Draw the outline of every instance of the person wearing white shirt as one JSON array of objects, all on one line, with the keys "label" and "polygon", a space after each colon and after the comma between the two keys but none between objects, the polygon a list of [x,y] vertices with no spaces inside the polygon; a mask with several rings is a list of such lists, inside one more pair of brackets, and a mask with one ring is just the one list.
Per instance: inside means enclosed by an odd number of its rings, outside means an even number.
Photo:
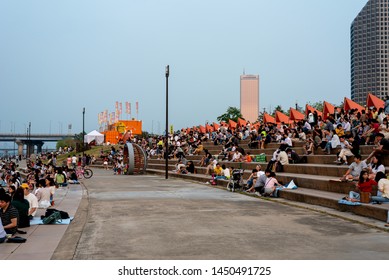
[{"label": "person wearing white shirt", "polygon": [[343,123],[342,124],[343,128],[345,133],[347,134],[351,132],[351,125],[349,121],[348,122],[348,118],[345,118]]},{"label": "person wearing white shirt", "polygon": [[369,179],[375,179],[376,174],[379,172],[381,172],[385,174],[385,167],[382,163],[382,162],[381,158],[376,158],[378,157],[373,156],[369,164],[368,163],[369,173]]},{"label": "person wearing white shirt", "polygon": [[37,210],[39,206],[37,197],[29,191],[29,185],[25,183],[23,183],[21,187],[23,188],[24,192],[24,198],[29,202],[29,206],[28,215],[30,218],[31,220],[36,214]]},{"label": "person wearing white shirt", "polygon": [[281,142],[286,144],[290,147],[291,147],[293,146],[292,141],[290,137],[288,135],[284,134],[284,140]]},{"label": "person wearing white shirt", "polygon": [[352,156],[354,155],[351,150],[353,148],[345,138],[344,134],[343,136],[339,137],[341,149],[338,156],[337,160],[334,163],[341,164],[343,160],[344,165],[348,165],[347,160],[347,156]]},{"label": "person wearing white shirt", "polygon": [[303,126],[303,130],[306,132],[311,130],[312,128],[310,124],[309,125],[308,121],[305,121],[304,125]]},{"label": "person wearing white shirt", "polygon": [[223,176],[227,178],[225,179],[230,179],[231,174],[230,169],[225,167],[225,165],[222,165],[223,170],[222,173]]},{"label": "person wearing white shirt", "polygon": [[242,160],[242,154],[237,150],[236,149],[233,155],[232,160],[234,162],[241,162]]},{"label": "person wearing white shirt", "polygon": [[315,123],[315,121],[313,113],[310,111],[309,112],[308,117],[308,121],[311,126]]}]

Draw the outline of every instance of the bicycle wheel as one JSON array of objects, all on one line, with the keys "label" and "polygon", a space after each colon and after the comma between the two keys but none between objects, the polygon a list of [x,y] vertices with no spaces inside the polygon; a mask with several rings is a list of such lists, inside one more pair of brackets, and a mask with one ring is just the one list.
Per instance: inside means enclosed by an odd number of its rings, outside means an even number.
[{"label": "bicycle wheel", "polygon": [[84,174],[83,174],[86,179],[88,179],[92,177],[93,175],[93,171],[90,169],[86,169],[88,168],[84,169]]}]

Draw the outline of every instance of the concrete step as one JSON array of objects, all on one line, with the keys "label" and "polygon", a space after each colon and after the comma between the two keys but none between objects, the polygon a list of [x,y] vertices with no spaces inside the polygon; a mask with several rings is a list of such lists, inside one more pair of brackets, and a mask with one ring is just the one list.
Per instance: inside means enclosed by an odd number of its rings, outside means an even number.
[{"label": "concrete step", "polygon": [[[338,178],[342,177],[348,169],[348,165],[322,164],[314,164],[308,163],[310,164],[290,164],[284,166],[284,172],[289,173],[303,174],[316,175],[324,175],[333,177]],[[264,163],[253,162],[249,163],[241,162],[243,163],[236,162],[224,161],[220,161],[220,164],[224,164],[228,167],[232,167],[241,169],[250,170],[255,169],[256,165],[261,165],[262,170],[265,170],[268,164]],[[165,162],[164,160],[158,160],[152,159],[148,161],[148,164],[161,164]],[[177,160],[172,160],[168,162],[173,166],[177,163]],[[196,167],[199,165],[199,161],[194,162]]]},{"label": "concrete step", "polygon": [[[273,142],[266,145],[266,148],[273,149],[277,149],[280,145],[280,143],[275,143]],[[224,145],[214,145],[214,143],[210,141],[206,142],[204,142],[202,143],[204,147],[209,148],[213,146],[218,146],[222,147]],[[305,142],[299,141],[295,141],[297,142],[293,142],[293,146],[296,147],[303,147],[305,144]],[[247,146],[250,141],[248,140],[244,140],[239,142],[239,146],[246,147],[248,148],[248,146]]]}]

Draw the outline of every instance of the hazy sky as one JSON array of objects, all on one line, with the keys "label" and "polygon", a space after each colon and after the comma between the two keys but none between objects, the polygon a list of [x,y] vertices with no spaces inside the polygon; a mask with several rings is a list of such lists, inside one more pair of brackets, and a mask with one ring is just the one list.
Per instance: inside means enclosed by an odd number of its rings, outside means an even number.
[{"label": "hazy sky", "polygon": [[143,120],[143,130],[163,133],[165,125],[165,65],[170,64],[169,93],[169,121],[175,129],[212,122],[230,106],[239,107],[239,77],[245,68],[246,74],[260,74],[260,108],[268,110],[280,104],[286,111],[297,102],[302,107],[307,103],[325,100],[339,105],[345,96],[350,97],[350,24],[368,0],[241,0],[237,1],[215,0],[166,0],[162,1],[140,0],[117,1],[77,0],[58,1],[48,0],[21,1],[17,0],[0,0],[0,87],[1,97],[0,132],[25,132],[30,120],[32,124],[32,132],[67,132],[67,124],[72,124],[72,132],[82,132],[82,107],[86,108],[85,128],[87,132],[98,128],[97,114],[106,109],[114,111],[116,101],[125,102],[132,102],[132,116],[135,117],[135,102],[139,101],[139,119]]}]

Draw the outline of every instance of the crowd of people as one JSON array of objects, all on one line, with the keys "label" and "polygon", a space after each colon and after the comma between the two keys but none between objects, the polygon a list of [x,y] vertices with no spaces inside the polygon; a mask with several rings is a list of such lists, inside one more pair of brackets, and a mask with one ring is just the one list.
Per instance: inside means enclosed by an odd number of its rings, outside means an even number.
[{"label": "crowd of people", "polygon": [[[389,153],[389,128],[388,117],[383,108],[368,108],[360,112],[354,108],[346,112],[342,109],[335,108],[334,113],[330,115],[324,120],[317,111],[308,111],[305,119],[291,124],[284,124],[278,125],[270,123],[264,123],[258,126],[249,122],[245,125],[238,125],[234,128],[225,125],[213,131],[201,132],[197,130],[184,130],[169,136],[169,148],[166,154],[164,137],[151,137],[147,139],[133,139],[143,147],[149,157],[155,156],[159,159],[170,158],[176,159],[175,172],[184,174],[196,172],[196,167],[205,167],[207,175],[213,175],[217,179],[230,179],[233,168],[229,167],[229,162],[251,162],[256,160],[258,155],[253,155],[239,144],[243,140],[248,140],[248,146],[250,150],[257,149],[264,149],[270,143],[279,143],[279,148],[274,151],[272,158],[268,160],[267,170],[271,172],[282,172],[286,164],[307,163],[307,156],[316,154],[320,151],[325,154],[333,155],[335,164],[345,165],[349,167],[340,180],[345,181],[358,181],[362,170],[367,171],[370,179],[374,178],[379,171],[385,173],[385,167],[382,163],[383,157]],[[361,145],[376,145],[369,156],[363,160],[360,152]],[[210,142],[216,146],[220,146],[220,152],[212,155],[204,146],[204,142]],[[304,154],[298,154],[294,148],[296,142],[303,142]],[[199,163],[194,164],[193,160],[187,160],[187,156],[202,155]],[[385,192],[381,196],[389,198],[389,193]],[[255,190],[249,182],[248,187],[251,191]],[[351,164],[349,158],[354,158]]]},{"label": "crowd of people", "polygon": [[[264,149],[270,143],[279,143],[279,148],[275,150],[264,172],[259,163],[252,171],[244,187],[247,192],[263,196],[273,196],[282,183],[277,181],[276,172],[282,172],[286,165],[307,162],[307,157],[315,154],[319,151],[334,156],[334,163],[350,166],[340,180],[356,182],[356,190],[348,194],[347,199],[351,201],[359,201],[361,193],[371,192],[371,186],[378,185],[378,194],[370,199],[378,203],[389,202],[389,181],[386,177],[383,157],[389,153],[389,129],[388,116],[383,109],[370,108],[362,111],[352,110],[346,112],[335,108],[335,112],[324,120],[316,111],[307,113],[306,118],[295,123],[278,125],[270,123],[237,125],[234,129],[225,124],[213,131],[183,130],[170,136],[168,140],[169,144],[167,153],[165,147],[166,139],[161,136],[151,136],[147,139],[135,137],[130,140],[140,145],[149,157],[176,159],[175,172],[183,174],[196,173],[197,167],[204,167],[206,175],[213,176],[213,180],[230,180],[234,170],[231,163],[235,162],[240,163],[257,161],[258,155],[253,155],[240,144],[243,139],[248,141],[249,150]],[[1,215],[0,234],[0,242],[4,241],[4,233],[14,235],[19,228],[29,226],[29,220],[35,216],[38,208],[53,205],[56,188],[66,186],[70,183],[79,183],[75,169],[79,166],[93,164],[97,159],[93,156],[69,156],[61,163],[57,162],[56,152],[45,156],[47,163],[43,164],[42,160],[38,159],[32,164],[28,165],[26,178],[22,178],[14,161],[1,161],[0,200]],[[100,156],[106,169],[112,168],[115,174],[124,174],[127,167],[124,162],[123,151],[112,146],[108,154],[102,150]],[[364,160],[360,153],[360,145],[377,145]],[[205,141],[221,148],[217,154],[213,154],[204,147]],[[304,154],[300,155],[294,149],[296,141],[304,143]],[[186,157],[199,154],[202,158],[198,163]],[[349,157],[353,157],[353,162],[349,165]],[[68,149],[62,149],[61,154],[69,150]]]},{"label": "crowd of people", "polygon": [[[19,171],[17,162],[12,160],[1,160],[0,163],[0,229],[0,243],[5,241],[6,236],[10,237],[18,233],[23,233],[22,229],[30,226],[30,222],[37,214],[37,210],[41,208],[45,209],[55,204],[55,193],[58,188],[67,187],[71,184],[79,184],[77,173],[77,168],[92,163],[93,158],[87,155],[78,157],[74,156],[69,156],[66,161],[60,163],[56,161],[56,156],[54,153],[43,157],[39,157],[34,161],[28,161],[26,169]],[[23,177],[20,173],[23,172]],[[45,163],[43,161],[44,157]]]}]

